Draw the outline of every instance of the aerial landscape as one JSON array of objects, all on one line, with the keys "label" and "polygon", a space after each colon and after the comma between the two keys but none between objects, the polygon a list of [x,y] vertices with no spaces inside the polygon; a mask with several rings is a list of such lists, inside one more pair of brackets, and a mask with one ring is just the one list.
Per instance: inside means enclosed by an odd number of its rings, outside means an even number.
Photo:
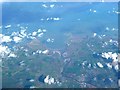
[{"label": "aerial landscape", "polygon": [[0,60],[2,71],[2,87],[5,88],[118,88],[118,73],[119,69],[118,62],[118,57],[119,53],[118,46],[118,2],[105,3],[107,2],[78,2],[35,2],[7,2],[2,4],[2,26],[0,26],[0,31],[2,31],[0,34]]}]

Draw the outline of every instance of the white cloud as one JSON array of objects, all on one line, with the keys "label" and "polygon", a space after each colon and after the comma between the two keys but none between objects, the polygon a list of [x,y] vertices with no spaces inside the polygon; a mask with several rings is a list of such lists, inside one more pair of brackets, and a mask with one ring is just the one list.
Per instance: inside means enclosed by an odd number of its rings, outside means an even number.
[{"label": "white cloud", "polygon": [[109,30],[109,27],[106,27],[106,30]]},{"label": "white cloud", "polygon": [[47,18],[47,22],[49,19],[50,18]]},{"label": "white cloud", "polygon": [[89,11],[95,13],[98,11],[90,9]]},{"label": "white cloud", "polygon": [[91,68],[91,64],[90,65],[89,63],[88,68]]},{"label": "white cloud", "polygon": [[79,17],[77,20],[81,20]]},{"label": "white cloud", "polygon": [[104,35],[106,34],[102,35],[104,37],[107,35]]},{"label": "white cloud", "polygon": [[112,28],[112,31],[117,30],[114,28]]},{"label": "white cloud", "polygon": [[45,19],[41,18],[41,22],[42,21]]},{"label": "white cloud", "polygon": [[58,54],[61,56],[61,52],[56,50],[57,51],[53,51],[53,54],[57,53]]},{"label": "white cloud", "polygon": [[40,30],[39,28],[37,32],[39,33],[42,32],[41,28]]},{"label": "white cloud", "polygon": [[113,62],[118,61],[117,56],[118,56],[117,53],[113,53],[112,55],[112,59],[115,61]]},{"label": "white cloud", "polygon": [[49,37],[47,40],[47,42],[50,42],[51,41]]},{"label": "white cloud", "polygon": [[37,37],[42,37],[43,35],[43,33],[41,33],[37,35],[39,36]]},{"label": "white cloud", "polygon": [[101,0],[101,2],[106,2],[103,0]]},{"label": "white cloud", "polygon": [[54,82],[54,78],[50,78],[49,80],[49,84],[55,83]]},{"label": "white cloud", "polygon": [[11,27],[11,25],[6,25],[5,28],[7,29]]},{"label": "white cloud", "polygon": [[33,79],[28,80],[31,82],[32,82],[36,81]]},{"label": "white cloud", "polygon": [[98,34],[96,33],[94,33],[93,36],[94,37]]},{"label": "white cloud", "polygon": [[37,53],[35,52],[31,53],[34,55]]},{"label": "white cloud", "polygon": [[93,66],[95,68],[97,68],[95,62]]},{"label": "white cloud", "polygon": [[21,29],[19,36],[23,38],[27,36],[26,29],[22,30]]},{"label": "white cloud", "polygon": [[104,52],[106,53],[102,53],[102,57],[108,59],[110,57],[108,53]]},{"label": "white cloud", "polygon": [[44,29],[41,31],[45,32],[48,30]]},{"label": "white cloud", "polygon": [[56,5],[52,4],[49,6],[48,6],[45,4],[41,5],[45,8],[49,7],[52,8]]},{"label": "white cloud", "polygon": [[19,32],[12,32],[11,36],[18,36],[19,34]]},{"label": "white cloud", "polygon": [[35,37],[30,36],[31,39],[35,39]]},{"label": "white cloud", "polygon": [[21,24],[17,24],[17,27],[21,26],[19,25]]},{"label": "white cloud", "polygon": [[117,65],[114,66],[116,67],[114,67],[117,72],[119,69],[118,63]]},{"label": "white cloud", "polygon": [[50,77],[49,76],[48,74],[44,80],[45,83],[48,84],[54,84],[55,82],[54,78]]},{"label": "white cloud", "polygon": [[37,34],[38,33],[34,31],[32,34],[32,36],[36,36]]},{"label": "white cloud", "polygon": [[41,5],[46,8],[49,7],[45,4]]},{"label": "white cloud", "polygon": [[33,88],[37,88],[34,86],[30,86],[31,90]]},{"label": "white cloud", "polygon": [[92,11],[95,13],[98,11],[94,10]]},{"label": "white cloud", "polygon": [[5,36],[2,34],[0,34],[0,43],[5,42],[11,42],[12,40],[10,36]]},{"label": "white cloud", "polygon": [[16,36],[14,37],[13,38],[14,42],[18,43],[19,42],[23,39],[21,38]]},{"label": "white cloud", "polygon": [[16,57],[18,56],[13,53],[10,53],[8,57]]},{"label": "white cloud", "polygon": [[112,67],[113,66],[109,63],[105,64],[107,65],[110,70]]},{"label": "white cloud", "polygon": [[9,54],[11,51],[8,47],[9,46],[6,46],[0,45],[0,57],[5,58],[5,56]]},{"label": "white cloud", "polygon": [[101,68],[103,68],[103,65],[99,62],[96,64]]},{"label": "white cloud", "polygon": [[37,50],[36,53],[40,53],[39,54],[43,52],[41,50]]},{"label": "white cloud", "polygon": [[41,52],[44,54],[48,54],[49,52],[49,50],[45,50]]},{"label": "white cloud", "polygon": [[3,34],[0,34],[0,38],[2,38]]},{"label": "white cloud", "polygon": [[52,39],[48,38],[47,41],[48,42],[54,42],[54,39]]},{"label": "white cloud", "polygon": [[2,29],[2,26],[0,26],[0,29]]},{"label": "white cloud", "polygon": [[2,38],[2,42],[11,42],[13,40],[9,37],[11,36],[3,36]]},{"label": "white cloud", "polygon": [[25,65],[24,61],[21,61],[20,64],[20,66],[24,66]]},{"label": "white cloud", "polygon": [[53,4],[49,6],[51,7],[52,8],[56,5]]},{"label": "white cloud", "polygon": [[56,21],[61,19],[59,18],[53,18],[53,20],[57,20]]},{"label": "white cloud", "polygon": [[109,58],[113,59],[113,62],[117,62],[118,61],[117,56],[118,56],[117,53],[108,52],[104,52],[103,54],[102,52],[102,57],[108,59]]},{"label": "white cloud", "polygon": [[108,41],[111,43],[114,41],[111,39]]},{"label": "white cloud", "polygon": [[21,34],[24,35],[26,30],[21,30]]},{"label": "white cloud", "polygon": [[46,77],[44,80],[45,83],[48,83],[49,81],[49,75],[47,76]]},{"label": "white cloud", "polygon": [[57,2],[57,0],[50,0],[53,2]]},{"label": "white cloud", "polygon": [[85,66],[85,65],[87,62],[88,61],[83,61],[82,65]]}]

